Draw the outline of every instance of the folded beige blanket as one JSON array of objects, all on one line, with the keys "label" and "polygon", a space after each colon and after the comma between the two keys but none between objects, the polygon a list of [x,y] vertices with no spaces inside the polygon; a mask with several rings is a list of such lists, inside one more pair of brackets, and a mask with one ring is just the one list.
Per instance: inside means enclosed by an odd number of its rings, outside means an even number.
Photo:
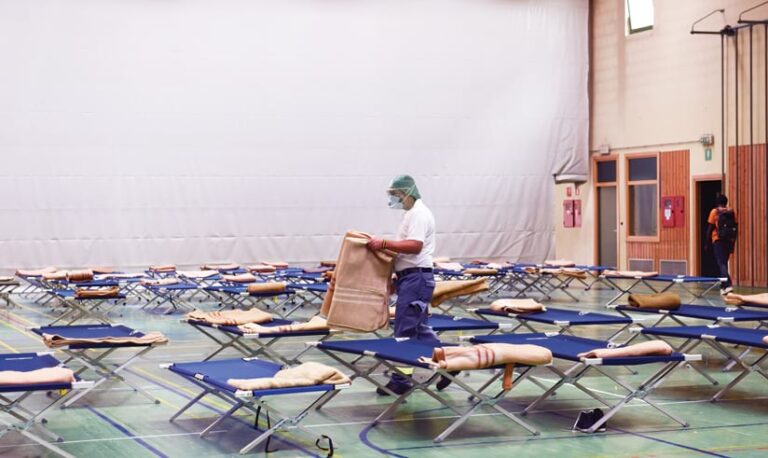
[{"label": "folded beige blanket", "polygon": [[163,278],[161,279],[151,279],[141,280],[141,285],[152,286],[168,286],[177,284],[182,282],[176,278]]},{"label": "folded beige blanket", "polygon": [[463,271],[464,275],[481,276],[490,276],[498,274],[498,269],[492,268],[468,268]]},{"label": "folded beige blanket", "polygon": [[251,272],[260,273],[274,273],[277,269],[273,266],[268,265],[264,264],[258,264],[256,265],[251,265],[247,266],[247,270]]},{"label": "folded beige blanket", "polygon": [[647,356],[660,356],[669,355],[673,353],[672,347],[664,341],[660,340],[653,340],[622,347],[612,348],[601,348],[578,354],[579,358],[607,358],[624,357]]},{"label": "folded beige blanket", "polygon": [[295,322],[288,325],[274,326],[262,326],[259,324],[253,323],[249,323],[239,326],[239,329],[246,334],[282,333],[306,331],[325,331],[330,329],[327,324],[327,320],[319,316],[315,316],[306,322]]},{"label": "folded beige blanket", "polygon": [[552,260],[545,260],[544,264],[547,266],[560,267],[573,267],[576,265],[573,261],[565,259],[554,259]]},{"label": "folded beige blanket", "polygon": [[75,382],[74,374],[72,370],[61,367],[54,367],[52,368],[46,368],[29,371],[0,371],[0,386],[17,385],[46,384],[67,383],[71,383]]},{"label": "folded beige blanket", "polygon": [[659,272],[651,271],[649,272],[641,271],[604,270],[603,274],[604,276],[613,277],[639,278],[644,278],[657,276]]},{"label": "folded beige blanket", "polygon": [[186,318],[190,320],[203,321],[212,324],[235,326],[250,323],[262,323],[272,321],[272,315],[256,308],[248,310],[231,310],[208,312],[197,310],[187,313]]},{"label": "folded beige blanket", "polygon": [[243,379],[230,379],[226,382],[237,389],[247,391],[282,388],[310,386],[327,384],[336,385],[351,383],[349,377],[332,367],[316,362],[305,362],[298,366],[278,371],[273,377],[265,378]]},{"label": "folded beige blanket", "polygon": [[69,338],[54,334],[43,334],[43,343],[50,348],[55,348],[78,344],[135,344],[140,345],[163,344],[167,343],[168,339],[160,332],[151,332],[141,336],[132,336],[89,338]]},{"label": "folded beige blanket", "polygon": [[153,272],[160,273],[168,273],[175,272],[176,270],[176,266],[174,265],[155,265],[149,267],[149,270]]},{"label": "folded beige blanket", "polygon": [[46,272],[42,274],[42,278],[45,280],[52,281],[62,281],[67,280],[67,271],[55,271],[53,272]]},{"label": "folded beige blanket", "polygon": [[576,278],[581,279],[586,279],[588,276],[587,272],[583,270],[574,268],[542,268],[540,271],[541,273],[546,274]]},{"label": "folded beige blanket", "polygon": [[54,267],[44,267],[46,268],[29,270],[20,269],[15,272],[15,275],[21,277],[40,277],[45,274],[55,272],[59,270]]},{"label": "folded beige blanket", "polygon": [[447,257],[433,257],[433,262],[436,266],[439,263],[450,263],[452,262],[451,258]]},{"label": "folded beige blanket", "polygon": [[202,270],[198,271],[179,271],[176,273],[180,276],[186,277],[192,279],[203,279],[213,277],[219,274],[218,270]]},{"label": "folded beige blanket", "polygon": [[206,264],[201,266],[200,269],[206,271],[204,270],[225,271],[230,271],[235,270],[241,267],[237,264],[231,263],[226,263],[222,264]]},{"label": "folded beige blanket", "polygon": [[287,262],[277,261],[264,261],[263,264],[274,267],[278,269],[283,269],[289,267],[289,265]]},{"label": "folded beige blanket", "polygon": [[536,365],[548,364],[552,362],[552,352],[544,347],[533,345],[520,345],[499,343],[478,344],[470,347],[440,347],[434,348],[432,358],[420,358],[419,362],[437,366],[448,371],[457,371],[483,369],[506,364],[503,382],[503,388],[507,390],[511,389],[514,364]]},{"label": "folded beige blanket", "polygon": [[286,283],[282,282],[268,282],[266,283],[254,283],[250,284],[246,287],[248,293],[254,294],[259,293],[283,293],[286,289]]},{"label": "folded beige blanket", "polygon": [[97,288],[91,289],[81,288],[77,288],[75,292],[75,297],[79,299],[98,298],[114,298],[120,295],[120,287],[108,287],[106,288]]},{"label": "folded beige blanket", "polygon": [[230,275],[222,275],[222,279],[229,282],[236,283],[252,283],[258,281],[257,277],[250,273],[242,273],[244,274]]},{"label": "folded beige blanket", "polygon": [[15,280],[15,277],[9,276],[0,276],[0,282],[11,282]]},{"label": "folded beige blanket", "polygon": [[463,266],[459,263],[455,262],[434,262],[435,267],[439,269],[445,270],[456,271],[461,271],[463,270]]},{"label": "folded beige blanket", "polygon": [[489,285],[485,279],[476,279],[472,280],[452,281],[437,281],[431,302],[431,306],[438,306],[447,300],[458,297],[472,295],[489,290]]},{"label": "folded beige blanket", "polygon": [[388,309],[390,293],[389,289],[396,255],[388,250],[373,251],[366,247],[371,235],[354,231],[348,231],[343,239],[336,266],[320,312],[327,317],[329,326],[340,329],[346,329],[364,332],[371,332],[386,327],[389,322]]},{"label": "folded beige blanket", "polygon": [[498,299],[491,303],[489,307],[492,311],[510,314],[515,314],[532,313],[546,311],[546,307],[533,299]]},{"label": "folded beige blanket", "polygon": [[740,305],[745,303],[749,303],[768,306],[768,293],[755,294],[751,295],[741,295],[733,293],[728,293],[725,298],[725,303],[733,305]]},{"label": "folded beige blanket", "polygon": [[650,309],[656,309],[671,310],[679,308],[681,304],[681,298],[677,293],[671,292],[663,292],[665,293],[653,294],[630,294],[628,300],[630,306],[634,307]]}]

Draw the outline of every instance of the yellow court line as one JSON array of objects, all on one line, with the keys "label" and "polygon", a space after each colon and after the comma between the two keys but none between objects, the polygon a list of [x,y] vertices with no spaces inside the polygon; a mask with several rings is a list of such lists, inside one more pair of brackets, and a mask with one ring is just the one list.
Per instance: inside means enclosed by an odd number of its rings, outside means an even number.
[{"label": "yellow court line", "polygon": [[[40,342],[41,337],[24,329],[18,327],[6,322],[3,322],[4,325],[10,328],[15,330],[23,335],[24,335],[38,342]],[[19,317],[18,316],[14,314],[9,312],[9,313],[15,317]]]}]

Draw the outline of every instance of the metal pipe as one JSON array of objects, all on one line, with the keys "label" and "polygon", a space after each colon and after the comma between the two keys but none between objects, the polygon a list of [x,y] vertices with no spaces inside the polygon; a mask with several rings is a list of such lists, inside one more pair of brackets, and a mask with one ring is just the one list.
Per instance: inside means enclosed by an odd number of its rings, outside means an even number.
[{"label": "metal pipe", "polygon": [[[734,196],[731,197],[735,203],[734,207],[740,209],[739,205],[738,192],[739,174],[738,172],[739,158],[739,92],[738,65],[739,61],[738,44],[739,33],[734,35],[734,65],[735,87],[735,142],[734,161],[735,165],[733,173],[734,173]],[[739,275],[738,262],[735,262],[734,277],[738,283]]]},{"label": "metal pipe", "polygon": [[[750,140],[749,149],[749,157],[750,185],[749,189],[750,235],[750,247],[755,247],[754,220],[755,203],[754,202],[754,177],[753,150],[754,146],[753,135],[753,126],[754,122],[753,115],[753,26],[750,26],[749,31],[749,88],[749,120],[750,124],[749,129],[749,136]],[[750,258],[750,281],[751,287],[754,287],[755,255],[751,253]]]}]

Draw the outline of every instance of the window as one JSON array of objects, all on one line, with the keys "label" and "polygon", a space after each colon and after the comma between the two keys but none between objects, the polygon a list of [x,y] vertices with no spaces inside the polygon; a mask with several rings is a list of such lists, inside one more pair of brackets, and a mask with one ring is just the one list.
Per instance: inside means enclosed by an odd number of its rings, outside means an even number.
[{"label": "window", "polygon": [[597,161],[597,182],[601,183],[616,182],[616,160],[610,160],[608,161]]},{"label": "window", "polygon": [[654,15],[654,11],[653,0],[626,0],[625,11],[625,16],[627,27],[627,35],[628,35],[653,29]]},{"label": "window", "polygon": [[629,237],[656,237],[658,233],[658,189],[657,166],[657,156],[652,157],[628,158],[628,193]]}]

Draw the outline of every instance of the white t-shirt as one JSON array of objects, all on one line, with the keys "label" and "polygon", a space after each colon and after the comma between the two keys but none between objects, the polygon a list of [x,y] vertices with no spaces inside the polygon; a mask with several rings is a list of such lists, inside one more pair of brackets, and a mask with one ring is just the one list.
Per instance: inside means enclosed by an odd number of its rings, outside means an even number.
[{"label": "white t-shirt", "polygon": [[435,249],[435,223],[433,215],[427,206],[423,203],[421,199],[417,199],[413,207],[405,213],[399,228],[398,235],[398,240],[414,240],[421,241],[423,245],[421,252],[417,254],[398,254],[395,263],[395,271],[398,272],[408,268],[418,267],[429,268],[433,267],[433,256]]}]

